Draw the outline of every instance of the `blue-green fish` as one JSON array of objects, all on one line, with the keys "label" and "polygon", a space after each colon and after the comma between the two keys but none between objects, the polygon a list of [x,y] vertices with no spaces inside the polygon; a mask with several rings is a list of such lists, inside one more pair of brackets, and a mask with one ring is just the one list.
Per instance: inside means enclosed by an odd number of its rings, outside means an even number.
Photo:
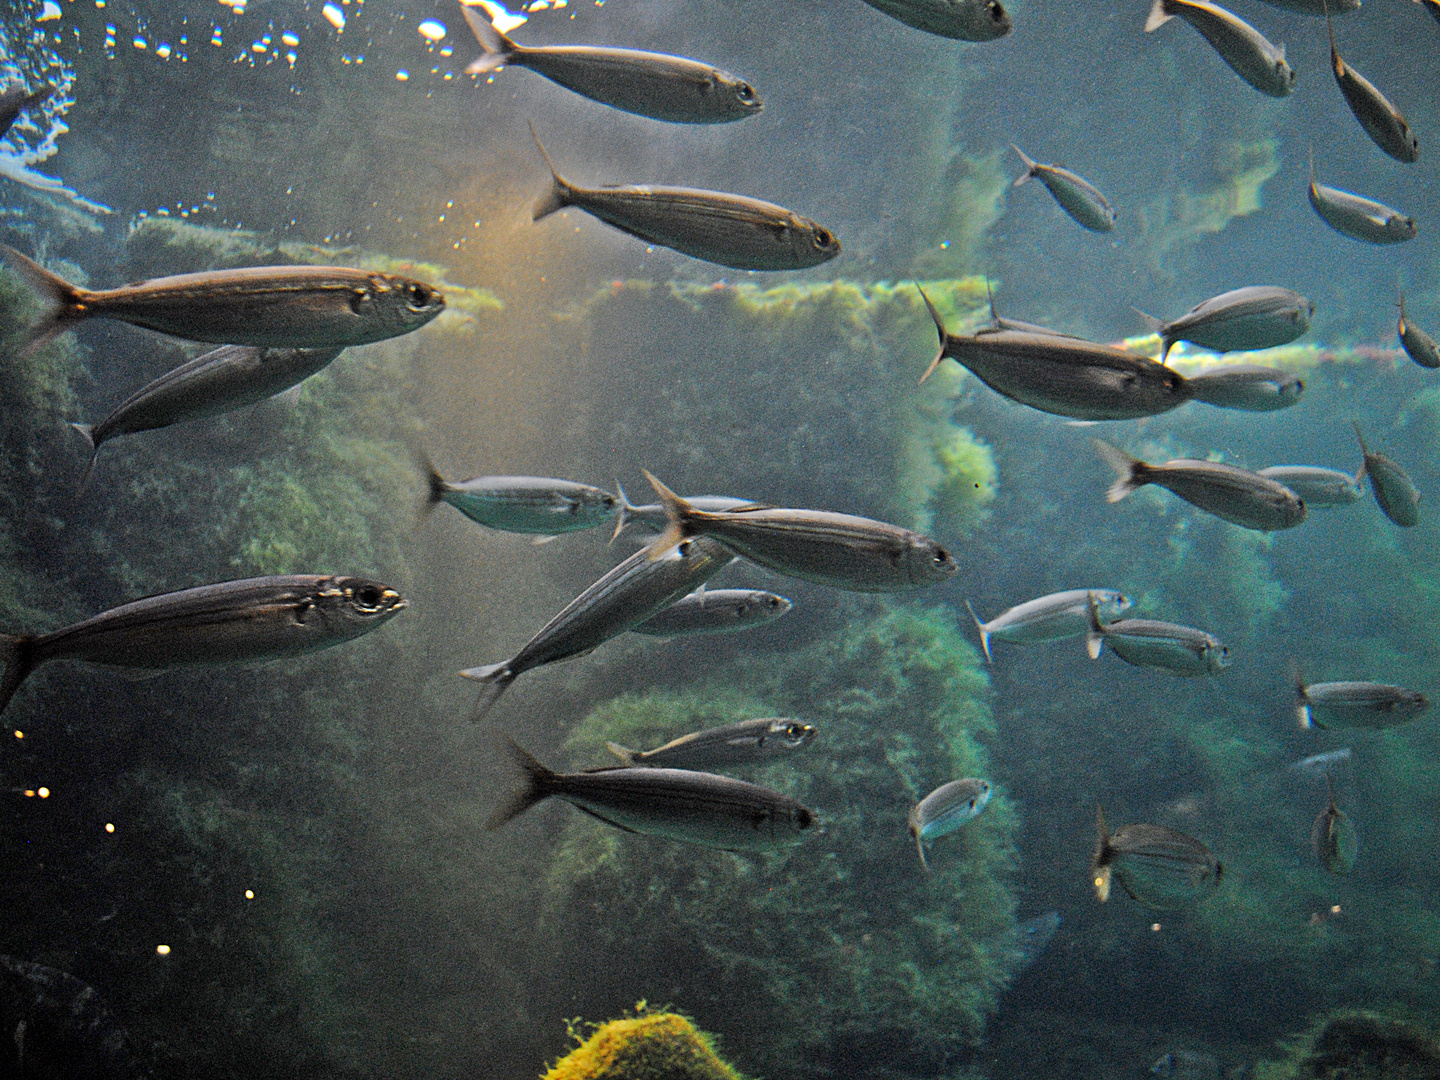
[{"label": "blue-green fish", "polygon": [[1024,645],[1055,641],[1084,635],[1089,627],[1089,605],[1093,596],[1101,618],[1114,619],[1131,607],[1131,601],[1118,591],[1109,589],[1073,589],[1046,595],[1012,607],[987,622],[982,622],[967,599],[966,605],[978,631],[987,662],[993,662],[991,640]]},{"label": "blue-green fish", "polygon": [[548,536],[595,527],[603,523],[616,512],[617,496],[591,485],[558,479],[526,476],[480,476],[461,482],[448,482],[426,461],[429,487],[428,506],[446,502],[478,524],[501,531]]},{"label": "blue-green fish", "polygon": [[1065,212],[1080,225],[1092,231],[1106,233],[1112,231],[1117,215],[1110,203],[1094,185],[1070,170],[1054,165],[1038,163],[1027,156],[1019,147],[1012,143],[1011,147],[1022,160],[1025,171],[1011,186],[1017,188],[1033,177],[1038,178]]},{"label": "blue-green fish", "polygon": [[1126,824],[1112,833],[1108,831],[1102,809],[1097,805],[1097,841],[1091,864],[1092,884],[1101,903],[1108,901],[1114,880],[1138,903],[1155,910],[1173,910],[1190,905],[1214,890],[1222,880],[1223,866],[1199,840],[1167,827],[1144,824]]},{"label": "blue-green fish", "polygon": [[807,745],[816,734],[816,729],[805,722],[789,718],[756,718],[684,735],[651,751],[635,751],[611,741],[606,747],[627,766],[697,769],[711,769],[763,762]]},{"label": "blue-green fish", "polygon": [[983,813],[991,797],[992,788],[988,781],[975,778],[965,778],[949,782],[934,790],[911,809],[908,819],[909,834],[914,838],[922,866],[928,871],[925,844],[959,829]]},{"label": "blue-green fish", "polygon": [[683,597],[670,606],[633,628],[633,632],[660,637],[700,635],[734,632],[766,624],[791,611],[792,602],[787,598],[766,590],[746,589],[708,590],[703,586],[698,590]]}]

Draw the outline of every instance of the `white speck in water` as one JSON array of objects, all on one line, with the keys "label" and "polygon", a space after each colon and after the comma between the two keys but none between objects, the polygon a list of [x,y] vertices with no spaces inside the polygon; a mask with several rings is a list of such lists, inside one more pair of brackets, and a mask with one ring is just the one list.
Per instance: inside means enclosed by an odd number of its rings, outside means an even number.
[{"label": "white speck in water", "polygon": [[404,69],[398,69],[395,76],[397,81],[407,81],[410,77],[408,70]]},{"label": "white speck in water", "polygon": [[346,22],[346,17],[341,7],[337,3],[329,2],[322,7],[322,16],[339,32],[343,32]]},{"label": "white speck in water", "polygon": [[51,0],[45,0],[41,13],[35,22],[43,22],[60,19],[62,15],[62,11],[58,4]]},{"label": "white speck in water", "polygon": [[446,36],[447,28],[442,22],[432,19],[427,19],[419,24],[417,28],[420,35],[430,42],[439,42]]}]

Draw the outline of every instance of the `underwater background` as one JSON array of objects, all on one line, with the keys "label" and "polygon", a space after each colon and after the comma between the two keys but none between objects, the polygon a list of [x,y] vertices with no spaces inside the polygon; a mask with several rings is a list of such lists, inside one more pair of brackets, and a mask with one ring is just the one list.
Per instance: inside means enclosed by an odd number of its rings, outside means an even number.
[{"label": "underwater background", "polygon": [[[327,262],[414,274],[444,288],[448,311],[422,333],[349,350],[292,400],[116,442],[81,492],[86,451],[74,431],[192,352],[127,324],[93,321],[29,356],[17,350],[34,305],[15,278],[0,278],[0,612],[5,630],[50,630],[146,594],[263,573],[365,573],[401,588],[412,607],[381,634],[300,660],[132,679],[75,663],[42,668],[8,707],[0,756],[0,953],[67,971],[102,993],[146,1074],[214,1078],[534,1077],[573,1046],[565,1021],[617,1018],[643,1001],[684,1012],[750,1077],[1142,1079],[1159,1056],[1184,1048],[1273,1079],[1320,1075],[1316,1045],[1340,1040],[1350,1080],[1382,1074],[1401,1046],[1415,1075],[1440,1076],[1440,974],[1440,742],[1433,717],[1380,733],[1300,730],[1286,671],[1440,689],[1440,533],[1430,508],[1440,481],[1440,387],[1395,342],[1397,286],[1420,325],[1440,326],[1437,24],[1411,0],[1372,0],[1334,23],[1345,54],[1399,102],[1429,152],[1403,170],[1374,150],[1329,82],[1324,21],[1246,0],[1232,6],[1287,46],[1297,91],[1284,101],[1257,96],[1183,25],[1144,35],[1145,3],[1016,0],[1012,35],[979,45],[924,35],[855,0],[608,0],[534,5],[516,40],[621,45],[705,58],[760,87],[766,110],[739,125],[671,126],[607,109],[521,69],[465,76],[476,49],[454,2],[11,0],[0,19],[7,69],[62,91],[0,151],[75,194],[0,178],[0,238],[94,289],[192,269]],[[714,584],[771,588],[796,603],[773,627],[670,643],[626,634],[583,659],[530,673],[480,725],[460,669],[500,660],[635,546],[598,528],[539,546],[426,506],[423,450],[447,477],[516,472],[624,487],[640,503],[645,468],[675,488],[867,515],[937,536],[961,566],[942,587],[884,598],[840,593],[736,562]],[[952,332],[985,320],[987,281],[1000,314],[1111,342],[1146,332],[1133,307],[1171,318],[1223,289],[1273,282],[1315,302],[1310,333],[1263,359],[1304,375],[1304,400],[1272,414],[1190,405],[1151,419],[1079,427],[1003,399],[953,363],[919,386],[936,338],[913,281],[923,280]],[[646,747],[732,718],[796,715],[820,728],[813,747],[750,775],[814,807],[822,829],[784,857],[724,853],[621,832],[550,803],[493,833],[484,825],[511,785],[497,731],[566,769],[607,764],[606,741]],[[529,208],[548,182],[527,119],[567,177],[586,183],[653,181],[756,194],[824,222],[845,244],[835,261],[786,274],[727,271],[627,237],[574,210],[532,225]],[[1422,491],[1420,526],[1401,532],[1367,498],[1275,535],[1242,530],[1150,488],[1112,507],[1094,433],[1151,460],[1217,454],[1234,464],[1359,466],[1352,420]],[[1135,599],[1134,613],[1203,627],[1229,644],[1235,663],[1221,678],[1189,681],[1086,656],[1079,641],[981,654],[965,600],[984,618],[1045,592],[1104,585]],[[1214,896],[1180,913],[1096,901],[1088,873],[1097,800],[1111,821],[1167,824],[1203,840],[1226,867]],[[1321,179],[1406,209],[1421,232],[1404,246],[1365,247],[1329,231],[1304,201],[1311,145]],[[1353,874],[1327,875],[1309,849],[1325,786],[1287,768],[1298,758],[1350,746],[1335,789],[1362,838]],[[984,815],[917,865],[905,814],[933,786],[983,775],[997,791]],[[1100,185],[1120,213],[1113,234],[1084,233],[1021,172],[1009,142]],[[118,1076],[33,1032],[23,1065],[9,1048],[29,1005],[21,985],[0,982],[0,1076]],[[1016,947],[1016,926],[1053,910],[1062,923],[1038,956]]]}]

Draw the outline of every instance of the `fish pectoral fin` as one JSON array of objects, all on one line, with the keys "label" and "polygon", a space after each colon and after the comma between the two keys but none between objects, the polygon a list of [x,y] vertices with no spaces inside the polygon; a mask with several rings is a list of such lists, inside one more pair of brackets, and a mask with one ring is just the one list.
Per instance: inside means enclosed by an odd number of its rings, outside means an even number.
[{"label": "fish pectoral fin", "polygon": [[594,818],[614,827],[633,834],[639,835],[638,831],[626,825],[607,817],[600,813],[576,803],[571,803],[582,812]]}]

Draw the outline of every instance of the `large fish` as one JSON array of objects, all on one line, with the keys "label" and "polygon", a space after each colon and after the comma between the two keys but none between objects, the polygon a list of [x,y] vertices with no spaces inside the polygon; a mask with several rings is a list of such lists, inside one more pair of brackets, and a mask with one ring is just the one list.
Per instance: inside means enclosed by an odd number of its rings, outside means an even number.
[{"label": "large fish", "polygon": [[890,592],[937,585],[959,570],[951,555],[935,541],[905,528],[867,518],[827,511],[765,507],[712,513],[697,509],[646,472],[670,518],[670,524],[650,547],[652,559],[688,537],[700,536],[719,542],[735,553],[785,575],[851,591]]},{"label": "large fish", "polygon": [[1402,162],[1412,163],[1418,160],[1419,152],[1418,140],[1402,114],[1374,85],[1347,65],[1338,52],[1331,22],[1326,11],[1331,67],[1336,81],[1351,111],[1372,141],[1388,155]]},{"label": "large fish", "polygon": [[1363,464],[1355,475],[1340,470],[1313,466],[1285,465],[1268,467],[1258,470],[1257,474],[1282,484],[1294,491],[1306,504],[1307,509],[1354,504],[1363,494],[1363,481],[1365,470]]},{"label": "large fish", "polygon": [[1310,301],[1292,290],[1273,286],[1250,286],[1229,291],[1205,300],[1177,319],[1166,322],[1139,311],[1151,330],[1161,336],[1163,347],[1161,362],[1165,361],[1175,343],[1184,340],[1219,353],[1266,349],[1291,342],[1308,330],[1315,309]]},{"label": "large fish", "polygon": [[1379,730],[1410,722],[1428,710],[1430,703],[1426,694],[1395,685],[1361,681],[1341,681],[1306,685],[1297,669],[1293,674],[1295,715],[1303,728],[1328,730]]},{"label": "large fish", "polygon": [[640,766],[660,768],[711,769],[764,762],[807,745],[817,732],[810,724],[790,718],[756,718],[684,735],[650,751],[636,751],[610,741],[606,747],[627,766]]},{"label": "large fish", "polygon": [[60,969],[0,954],[0,983],[10,985],[22,1003],[23,1016],[16,1040],[19,1059],[14,1077],[52,1075],[37,1069],[27,1069],[25,1058],[27,1033],[33,1042],[36,1032],[41,1032],[52,1062],[66,1066],[63,1075],[74,1080],[147,1080],[154,1075],[100,993],[92,986]]},{"label": "large fish", "polygon": [[1326,773],[1327,805],[1317,816],[1312,826],[1311,839],[1312,849],[1325,870],[1338,875],[1347,875],[1353,870],[1358,854],[1358,834],[1353,822],[1336,804],[1333,785]]},{"label": "large fish", "polygon": [[327,575],[288,575],[231,581],[157,595],[131,602],[65,628],[41,635],[0,635],[0,656],[5,666],[0,688],[0,712],[33,669],[55,659],[73,659],[110,667],[149,670],[259,661],[294,656],[341,644],[378,628],[407,606],[400,594],[382,583],[361,578]]},{"label": "large fish", "polygon": [[1082,636],[1089,628],[1089,606],[1093,597],[1102,618],[1115,619],[1132,605],[1130,599],[1117,591],[1109,589],[1073,589],[1046,595],[1012,607],[987,622],[982,622],[967,599],[966,605],[975,623],[987,661],[993,662],[991,639],[1021,645],[1036,644]]},{"label": "large fish", "polygon": [[1313,209],[1334,230],[1348,237],[1372,244],[1390,244],[1404,242],[1414,238],[1418,231],[1415,220],[1399,211],[1371,199],[1338,189],[1318,184],[1312,152],[1310,160],[1310,174],[1308,196]]},{"label": "large fish", "polygon": [[1368,476],[1377,503],[1388,518],[1400,527],[1412,527],[1418,524],[1420,494],[1406,472],[1395,462],[1385,455],[1369,451],[1357,423],[1355,430],[1364,456],[1363,473]]},{"label": "large fish", "polygon": [[734,632],[766,624],[791,611],[792,602],[787,598],[766,590],[750,589],[730,589],[708,590],[702,585],[700,589],[679,599],[673,604],[632,628],[633,632],[660,637],[701,635]]},{"label": "large fish", "polygon": [[1205,845],[1192,837],[1167,827],[1144,824],[1126,824],[1110,834],[1101,808],[1097,805],[1097,843],[1091,863],[1092,882],[1101,903],[1108,900],[1113,879],[1139,904],[1158,910],[1174,910],[1194,903],[1212,891],[1220,882],[1224,869]]},{"label": "large fish", "polygon": [[1399,314],[1397,333],[1403,349],[1410,358],[1420,366],[1433,369],[1440,368],[1440,347],[1432,336],[1422,329],[1409,321],[1406,314],[1403,292],[1398,300]]},{"label": "large fish", "polygon": [[959,829],[980,815],[987,806],[992,794],[990,782],[976,778],[965,778],[947,783],[934,790],[911,809],[908,816],[908,830],[915,843],[923,867],[929,871],[925,844]]},{"label": "large fish", "polygon": [[494,26],[484,14],[470,6],[463,6],[463,15],[485,53],[466,68],[468,74],[482,74],[508,65],[523,66],[581,95],[621,110],[667,122],[701,124],[737,121],[760,113],[763,104],[750,83],[711,65],[676,56],[626,49],[576,45],[529,47],[519,45]]},{"label": "large fish", "polygon": [[1155,0],[1143,29],[1149,34],[1173,18],[1180,17],[1192,25],[1209,43],[1233,71],[1249,84],[1266,95],[1279,98],[1287,96],[1294,90],[1295,74],[1286,61],[1284,45],[1275,46],[1253,27],[1229,11],[1207,0]]},{"label": "large fish", "polygon": [[1000,0],[866,0],[871,6],[897,20],[925,32],[952,39],[980,42],[993,40],[1009,34],[1013,23]]},{"label": "large fish", "polygon": [[1186,383],[1193,400],[1219,407],[1246,411],[1265,412],[1287,408],[1299,402],[1304,390],[1304,382],[1298,375],[1278,369],[1255,365],[1241,365],[1223,367],[1189,377]]},{"label": "large fish", "polygon": [[46,100],[55,92],[55,87],[42,83],[35,91],[28,91],[22,86],[13,86],[0,94],[0,136],[6,135],[21,113]]},{"label": "large fish", "polygon": [[1303,500],[1283,484],[1250,471],[1221,463],[1194,459],[1176,459],[1161,465],[1151,465],[1102,440],[1094,439],[1093,443],[1100,455],[1118,475],[1107,493],[1107,502],[1118,503],[1146,484],[1154,484],[1165,488],[1196,507],[1243,527],[1263,531],[1272,531],[1296,527],[1305,520],[1306,512]]},{"label": "large fish", "polygon": [[1092,184],[1072,171],[1055,165],[1038,163],[1027,156],[1019,147],[1012,143],[1011,146],[1022,160],[1025,171],[1011,186],[1017,188],[1033,177],[1039,179],[1062,209],[1078,223],[1089,230],[1104,233],[1112,231],[1117,216],[1115,211],[1103,194]]},{"label": "large fish", "polygon": [[429,486],[428,505],[432,507],[441,502],[448,503],[472,521],[495,530],[547,536],[596,527],[616,513],[617,496],[592,485],[558,479],[526,476],[480,476],[461,482],[447,482],[427,459],[426,466]]},{"label": "large fish", "polygon": [[939,338],[939,352],[919,381],[924,382],[944,358],[954,359],[999,394],[1041,411],[1082,420],[1130,419],[1167,412],[1190,400],[1184,377],[1151,359],[1107,346],[1064,335],[991,327],[981,329],[972,334],[950,335],[924,290],[919,290],[934,322]]},{"label": "large fish", "polygon": [[568,206],[574,206],[647,243],[661,245],[702,260],[744,270],[792,270],[814,266],[838,256],[841,244],[829,230],[783,207],[746,196],[689,188],[637,185],[583,188],[562,179],[537,136],[535,142],[551,171],[552,189],[534,205],[532,220],[540,220]]},{"label": "large fish", "polygon": [[1086,645],[1091,659],[1097,659],[1107,643],[1113,653],[1128,663],[1186,677],[1219,675],[1232,663],[1228,646],[1209,633],[1181,625],[1152,620],[1124,619],[1102,625],[1092,602]]},{"label": "large fish", "polygon": [[553,772],[512,741],[506,744],[523,784],[490,819],[486,828],[494,830],[551,795],[571,803],[589,815],[629,832],[658,836],[687,843],[733,851],[779,851],[801,842],[816,820],[813,812],[791,797],[759,785],[709,773],[670,768],[622,767],[569,774]]}]

